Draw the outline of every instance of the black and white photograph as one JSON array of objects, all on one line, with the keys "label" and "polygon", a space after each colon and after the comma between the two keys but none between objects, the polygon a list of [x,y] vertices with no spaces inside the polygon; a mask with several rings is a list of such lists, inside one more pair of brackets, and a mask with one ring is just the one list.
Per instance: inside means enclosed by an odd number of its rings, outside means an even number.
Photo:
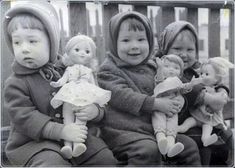
[{"label": "black and white photograph", "polygon": [[36,0],[0,0],[1,22],[1,62],[1,100],[1,154],[0,167],[6,167],[189,167],[234,167],[234,72],[235,4],[235,0]]}]

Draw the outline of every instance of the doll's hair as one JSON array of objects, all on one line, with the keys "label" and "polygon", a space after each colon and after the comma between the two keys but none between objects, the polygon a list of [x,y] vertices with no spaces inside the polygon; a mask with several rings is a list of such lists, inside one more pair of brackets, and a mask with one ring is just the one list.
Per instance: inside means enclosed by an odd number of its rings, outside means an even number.
[{"label": "doll's hair", "polygon": [[145,28],[142,22],[137,19],[138,18],[132,17],[130,17],[126,19],[121,23],[123,24],[127,24],[128,26],[128,31],[138,31],[136,30],[140,31],[144,31],[145,29]]},{"label": "doll's hair", "polygon": [[[160,63],[159,68],[156,75],[155,76],[155,80],[157,83],[163,81],[165,78],[164,74],[163,76],[162,67],[163,65],[161,64],[164,64],[164,61],[167,60],[170,62],[172,62],[180,66],[180,76],[177,77],[181,78],[183,75],[183,69],[184,65],[183,60],[178,56],[173,54],[170,54],[162,56],[160,60],[162,62],[159,62]],[[157,59],[159,59],[158,57]],[[157,62],[158,64],[158,60]]]},{"label": "doll's hair", "polygon": [[183,61],[179,56],[172,54],[167,54],[169,55],[165,55],[161,58],[164,62],[164,60],[169,60],[167,61],[172,62],[180,66],[180,77],[182,77],[183,73],[183,69],[184,65]]},{"label": "doll's hair", "polygon": [[14,30],[15,32],[19,27],[19,26],[25,29],[37,29],[41,31],[43,31],[47,33],[47,32],[43,24],[38,18],[33,15],[31,15],[27,13],[24,13],[17,15],[12,18],[9,23],[7,28],[7,32],[10,36]]},{"label": "doll's hair", "polygon": [[96,57],[96,46],[93,40],[89,37],[85,35],[79,34],[78,35],[71,38],[66,45],[65,49],[65,53],[63,57],[62,56],[62,61],[65,66],[70,66],[75,64],[71,61],[71,60],[68,54],[71,49],[77,44],[79,43],[88,42],[88,44],[89,44],[91,48],[92,56],[93,56],[89,63],[90,64],[85,66],[87,66],[93,70],[95,71],[97,69],[98,65],[98,61]]},{"label": "doll's hair", "polygon": [[209,59],[205,62],[201,64],[201,69],[207,65],[211,65],[212,67],[215,71],[216,76],[217,78],[217,83],[215,84],[223,84],[225,78],[228,76],[229,72],[229,68],[234,68],[234,64],[225,59],[221,57],[214,57]]}]

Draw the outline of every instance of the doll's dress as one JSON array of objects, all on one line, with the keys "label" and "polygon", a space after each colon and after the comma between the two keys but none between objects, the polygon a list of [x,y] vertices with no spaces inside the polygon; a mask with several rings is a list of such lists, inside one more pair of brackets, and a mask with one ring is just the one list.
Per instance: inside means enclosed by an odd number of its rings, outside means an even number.
[{"label": "doll's dress", "polygon": [[81,65],[74,65],[72,66],[66,68],[66,69],[68,76],[68,83],[64,84],[55,95],[52,99],[51,101],[51,105],[55,108],[59,107],[61,105],[65,102],[69,103],[76,106],[85,106],[94,103],[96,103],[102,106],[108,102],[110,100],[111,96],[111,91],[105,90],[95,85],[95,82],[92,71],[91,69],[85,66]]},{"label": "doll's dress", "polygon": [[[196,119],[204,124],[208,124],[212,126],[212,127],[221,125],[223,129],[225,129],[227,128],[224,122],[223,115],[223,109],[215,110],[213,110],[207,105],[202,104],[192,109],[190,109],[190,114]],[[216,93],[216,90],[212,87],[206,87],[206,92],[208,92],[213,95],[213,93]]]}]

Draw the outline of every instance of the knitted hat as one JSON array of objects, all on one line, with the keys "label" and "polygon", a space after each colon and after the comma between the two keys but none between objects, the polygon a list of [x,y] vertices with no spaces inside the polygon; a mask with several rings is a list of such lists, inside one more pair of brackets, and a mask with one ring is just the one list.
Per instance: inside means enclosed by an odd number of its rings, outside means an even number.
[{"label": "knitted hat", "polygon": [[5,33],[4,34],[6,42],[11,52],[14,54],[13,51],[11,40],[11,35],[7,33],[8,25],[12,18],[17,15],[23,13],[28,13],[29,15],[33,15],[39,19],[41,21],[45,28],[49,36],[50,42],[50,62],[55,62],[55,61],[57,57],[59,48],[60,40],[59,19],[55,10],[51,4],[45,1],[21,1],[21,2],[17,4],[8,10],[5,15],[3,22],[3,29]]},{"label": "knitted hat", "polygon": [[198,56],[198,37],[197,32],[194,26],[190,23],[186,21],[175,21],[166,26],[164,30],[161,34],[158,40],[159,50],[157,54],[157,56],[159,56],[166,55],[169,49],[173,43],[178,34],[183,30],[186,29],[190,30],[195,37],[196,41],[196,53]]},{"label": "knitted hat", "polygon": [[144,62],[148,61],[149,58],[152,54],[154,46],[154,39],[152,27],[150,23],[150,20],[144,15],[138,12],[132,11],[126,11],[128,12],[123,12],[119,13],[112,17],[109,23],[109,48],[111,53],[116,57],[118,57],[117,50],[117,41],[118,35],[120,28],[121,23],[125,20],[131,17],[136,19],[142,23],[145,28],[146,32],[147,39],[149,44],[149,54],[147,58],[142,62]]},{"label": "knitted hat", "polygon": [[167,92],[170,93],[168,92],[173,92],[179,90],[182,86],[183,84],[181,80],[177,77],[169,77],[162,82],[156,85],[156,86],[154,90],[155,97],[156,96],[161,96],[159,95]]}]

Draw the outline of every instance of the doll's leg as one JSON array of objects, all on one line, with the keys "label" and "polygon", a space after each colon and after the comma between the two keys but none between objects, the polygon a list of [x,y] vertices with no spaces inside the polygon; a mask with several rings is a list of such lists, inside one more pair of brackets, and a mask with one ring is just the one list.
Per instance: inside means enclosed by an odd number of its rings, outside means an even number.
[{"label": "doll's leg", "polygon": [[[72,105],[68,103],[64,103],[63,106],[63,110],[64,124],[67,125],[65,124],[70,124],[74,122],[74,116],[72,108]],[[66,141],[64,141],[64,145],[61,149],[61,152],[65,158],[71,159],[72,157],[72,142]]]},{"label": "doll's leg", "polygon": [[194,117],[190,117],[186,119],[182,124],[178,126],[178,132],[183,133],[187,132],[190,128],[194,127],[198,124],[197,123],[196,119],[192,118]]},{"label": "doll's leg", "polygon": [[166,154],[168,150],[168,146],[166,137],[165,133],[166,127],[166,117],[164,113],[158,112],[154,112],[152,118],[152,122],[156,138],[156,139],[158,143],[158,147],[161,154],[164,155]]},{"label": "doll's leg", "polygon": [[[73,143],[73,155],[72,153],[73,157],[78,157],[79,156],[86,151],[87,148],[85,144],[83,143]],[[86,125],[86,121],[84,121],[80,120],[77,116],[75,119],[75,123],[81,125]]]},{"label": "doll's leg", "polygon": [[202,127],[202,135],[201,139],[203,143],[203,144],[205,147],[210,145],[214,143],[218,140],[218,136],[215,134],[213,134],[211,135],[213,128],[213,127],[207,124],[203,124]]},{"label": "doll's leg", "polygon": [[175,115],[171,116],[173,117],[168,117],[166,121],[167,121],[167,129],[166,133],[167,135],[168,149],[167,156],[169,157],[173,157],[177,155],[178,154],[183,151],[184,147],[184,145],[183,144],[179,142],[175,143],[176,134],[177,134],[178,119],[178,115],[177,114]]}]

